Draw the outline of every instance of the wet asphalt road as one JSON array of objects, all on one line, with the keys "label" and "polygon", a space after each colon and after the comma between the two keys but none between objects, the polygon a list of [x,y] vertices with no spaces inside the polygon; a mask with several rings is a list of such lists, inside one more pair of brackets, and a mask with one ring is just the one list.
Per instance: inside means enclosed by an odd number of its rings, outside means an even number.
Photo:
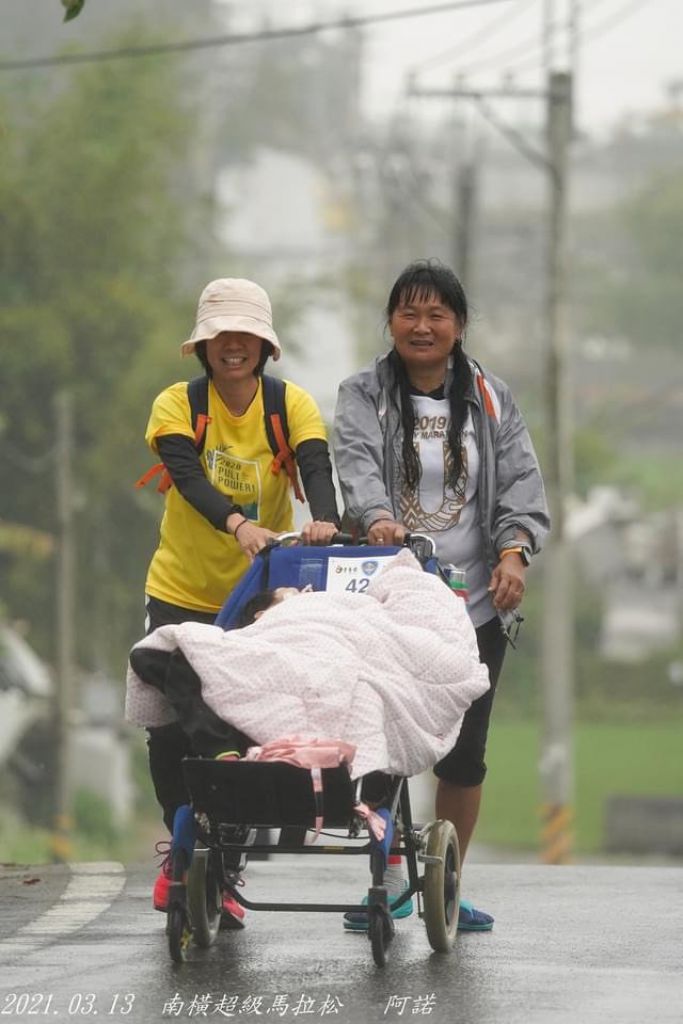
[{"label": "wet asphalt road", "polygon": [[[676,1024],[683,1021],[683,867],[544,866],[479,863],[466,867],[463,892],[497,917],[492,934],[460,935],[452,955],[433,954],[417,914],[399,924],[386,969],[376,969],[366,937],[343,932],[338,915],[251,912],[245,931],[221,934],[211,950],[193,950],[187,963],[176,967],[169,960],[161,915],[151,909],[152,866],[86,865],[81,876],[66,868],[0,869],[0,904],[3,926],[0,944],[0,1021],[126,1020],[140,1024],[164,1020],[254,1020],[370,1022],[421,1020],[466,1024]],[[250,899],[355,900],[364,892],[368,876],[364,858],[287,857],[249,864],[245,893]]]}]

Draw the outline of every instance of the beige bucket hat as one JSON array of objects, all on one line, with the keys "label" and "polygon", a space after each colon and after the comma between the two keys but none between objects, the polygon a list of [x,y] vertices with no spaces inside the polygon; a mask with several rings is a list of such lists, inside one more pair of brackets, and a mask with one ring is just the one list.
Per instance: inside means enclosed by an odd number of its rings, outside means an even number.
[{"label": "beige bucket hat", "polygon": [[252,334],[269,342],[273,347],[272,359],[277,360],[281,354],[281,345],[272,325],[272,312],[270,300],[265,290],[255,283],[245,279],[224,278],[212,281],[203,290],[199,299],[195,326],[190,339],[182,343],[181,349],[183,356],[192,353],[197,342],[214,338],[223,331],[239,331]]}]

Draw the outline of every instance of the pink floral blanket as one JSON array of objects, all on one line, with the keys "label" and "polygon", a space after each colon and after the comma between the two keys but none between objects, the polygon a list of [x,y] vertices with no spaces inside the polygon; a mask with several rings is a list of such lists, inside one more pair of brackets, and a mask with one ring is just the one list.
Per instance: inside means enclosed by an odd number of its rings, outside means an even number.
[{"label": "pink floral blanket", "polygon": [[[201,679],[203,698],[213,711],[262,745],[287,736],[313,740],[329,736],[357,747],[352,769],[354,778],[376,769],[409,777],[429,768],[454,746],[466,708],[489,688],[487,669],[479,661],[475,634],[463,601],[434,576],[424,572],[408,550],[400,552],[362,595],[342,593],[304,593],[269,609],[257,622],[247,628],[225,632],[216,626],[193,623],[161,627],[137,645],[165,650],[180,648]],[[158,726],[174,720],[174,711],[158,691],[142,682],[129,666],[126,701],[126,719],[137,726]]]}]

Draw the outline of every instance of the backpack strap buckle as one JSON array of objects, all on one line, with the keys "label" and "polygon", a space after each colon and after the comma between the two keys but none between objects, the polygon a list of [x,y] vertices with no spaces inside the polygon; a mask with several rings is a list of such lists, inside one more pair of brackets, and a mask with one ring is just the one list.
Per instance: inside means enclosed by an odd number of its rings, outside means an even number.
[{"label": "backpack strap buckle", "polygon": [[281,418],[278,413],[272,413],[269,418],[272,431],[278,449],[271,465],[271,472],[276,476],[283,468],[288,476],[296,497],[299,501],[304,502],[304,497],[299,480],[296,465],[295,455],[287,443]]}]

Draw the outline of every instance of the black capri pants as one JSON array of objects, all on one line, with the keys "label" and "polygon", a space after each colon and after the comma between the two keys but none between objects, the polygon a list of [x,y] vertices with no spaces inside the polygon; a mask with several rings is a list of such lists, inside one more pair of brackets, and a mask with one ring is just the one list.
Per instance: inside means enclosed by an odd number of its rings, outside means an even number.
[{"label": "black capri pants", "polygon": [[462,727],[454,748],[434,766],[434,773],[444,781],[465,787],[475,787],[481,785],[486,773],[485,755],[489,721],[497,684],[504,658],[507,641],[502,629],[500,620],[497,616],[475,630],[481,663],[488,667],[491,688],[473,703],[464,716]]},{"label": "black capri pants", "polygon": [[[148,751],[150,771],[157,799],[162,808],[164,822],[171,833],[175,812],[178,806],[189,803],[189,795],[185,785],[181,764],[182,758],[193,754],[190,740],[177,721],[167,725],[148,729]],[[207,613],[179,607],[153,597],[146,597],[146,636],[161,626],[191,621],[210,624],[215,621],[215,613]]]}]

